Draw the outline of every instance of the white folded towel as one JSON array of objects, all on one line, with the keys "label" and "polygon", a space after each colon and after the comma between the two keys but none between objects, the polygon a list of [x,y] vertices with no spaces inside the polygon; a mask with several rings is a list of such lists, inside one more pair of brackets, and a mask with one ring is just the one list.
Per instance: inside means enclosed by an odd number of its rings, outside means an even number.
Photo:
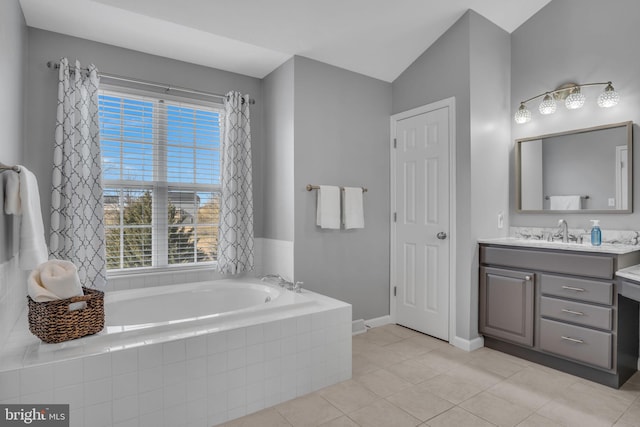
[{"label": "white folded towel", "polygon": [[317,191],[317,204],[316,225],[326,229],[340,229],[340,189],[336,186],[330,186],[320,185]]},{"label": "white folded towel", "polygon": [[20,269],[31,270],[48,259],[48,251],[45,239],[37,179],[34,174],[25,167],[20,165],[20,173],[11,173],[7,180],[5,199],[5,210],[6,214],[21,215],[19,254]]},{"label": "white folded towel", "polygon": [[345,187],[344,190],[343,195],[342,218],[345,230],[346,229],[364,228],[363,190],[359,187]]},{"label": "white folded towel", "polygon": [[6,214],[13,215],[20,215],[22,211],[21,212],[20,193],[19,195],[20,184],[19,173],[7,173],[6,176],[6,188],[4,204],[4,209]]},{"label": "white folded towel", "polygon": [[28,295],[36,302],[44,302],[70,298],[74,296],[83,296],[83,292],[76,266],[71,262],[63,260],[50,260],[39,265],[31,272],[28,278]]},{"label": "white folded towel", "polygon": [[550,210],[581,210],[581,195],[567,195],[565,196],[550,196]]}]

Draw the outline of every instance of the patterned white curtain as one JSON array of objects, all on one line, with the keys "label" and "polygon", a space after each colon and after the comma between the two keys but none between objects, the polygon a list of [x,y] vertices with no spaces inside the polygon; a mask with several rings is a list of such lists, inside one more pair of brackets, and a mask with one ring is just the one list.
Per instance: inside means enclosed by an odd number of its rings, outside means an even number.
[{"label": "patterned white curtain", "polygon": [[105,240],[103,216],[103,194],[101,178],[101,162],[98,115],[98,71],[93,64],[83,71],[78,60],[73,67],[65,57],[60,60],[58,92],[57,117],[56,125],[52,183],[50,250],[54,258],[72,261],[77,267],[82,285],[90,287],[100,287],[106,285],[106,269]]},{"label": "patterned white curtain", "polygon": [[252,168],[249,99],[248,95],[244,97],[239,92],[229,92],[226,97],[225,108],[224,135],[222,143],[221,182],[222,187],[218,247],[218,271],[227,274],[237,274],[254,269],[254,259]]}]

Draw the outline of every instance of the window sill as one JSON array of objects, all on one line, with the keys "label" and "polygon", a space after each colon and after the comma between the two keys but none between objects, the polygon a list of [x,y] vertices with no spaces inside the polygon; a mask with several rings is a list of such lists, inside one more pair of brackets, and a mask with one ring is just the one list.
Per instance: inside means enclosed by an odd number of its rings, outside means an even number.
[{"label": "window sill", "polygon": [[107,278],[118,278],[137,277],[141,275],[149,276],[156,275],[160,275],[178,273],[182,273],[197,272],[209,270],[217,270],[217,262],[203,264],[184,266],[171,266],[156,268],[141,268],[107,271]]},{"label": "window sill", "polygon": [[107,273],[107,285],[105,289],[111,291],[137,288],[150,287],[214,280],[217,276],[217,263],[210,264],[184,267],[172,267],[152,269],[138,269],[134,271],[120,271]]}]

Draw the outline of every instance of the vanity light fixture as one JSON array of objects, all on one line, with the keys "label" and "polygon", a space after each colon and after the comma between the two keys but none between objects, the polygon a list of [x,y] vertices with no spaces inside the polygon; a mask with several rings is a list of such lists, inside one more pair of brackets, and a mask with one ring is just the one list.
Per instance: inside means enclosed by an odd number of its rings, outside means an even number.
[{"label": "vanity light fixture", "polygon": [[584,95],[580,92],[580,87],[578,87],[572,90],[571,90],[570,94],[566,97],[565,101],[565,105],[567,109],[573,110],[574,109],[578,109],[583,107],[586,99]]},{"label": "vanity light fixture", "polygon": [[539,106],[539,110],[541,114],[546,115],[555,113],[557,106],[555,99],[547,92]]},{"label": "vanity light fixture", "polygon": [[597,100],[598,105],[603,108],[609,108],[614,106],[618,104],[620,96],[614,89],[611,83],[609,82],[605,89],[599,96]]},{"label": "vanity light fixture", "polygon": [[531,119],[531,113],[526,107],[524,103],[521,103],[521,104],[518,110],[515,115],[515,119],[516,123],[521,124],[529,122]]},{"label": "vanity light fixture", "polygon": [[566,109],[578,109],[584,106],[586,97],[581,90],[583,87],[594,86],[606,86],[604,90],[599,96],[597,100],[598,106],[602,108],[609,108],[618,104],[620,97],[613,87],[611,81],[603,82],[579,84],[572,83],[565,84],[552,91],[542,93],[521,102],[519,107],[514,117],[516,123],[521,124],[531,121],[531,113],[527,108],[527,103],[541,97],[544,97],[538,108],[540,113],[544,115],[556,113],[558,101],[564,101]]}]

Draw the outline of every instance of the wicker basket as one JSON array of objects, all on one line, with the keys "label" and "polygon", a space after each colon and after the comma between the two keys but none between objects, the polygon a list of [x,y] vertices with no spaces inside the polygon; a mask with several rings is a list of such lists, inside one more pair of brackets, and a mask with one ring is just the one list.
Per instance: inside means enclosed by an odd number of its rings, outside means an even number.
[{"label": "wicker basket", "polygon": [[[56,301],[42,302],[35,302],[28,295],[28,319],[30,331],[46,343],[57,343],[75,339],[88,335],[94,334],[102,330],[104,326],[104,292],[83,287],[84,295]],[[69,310],[69,304],[85,301],[87,307],[77,310]]]}]

